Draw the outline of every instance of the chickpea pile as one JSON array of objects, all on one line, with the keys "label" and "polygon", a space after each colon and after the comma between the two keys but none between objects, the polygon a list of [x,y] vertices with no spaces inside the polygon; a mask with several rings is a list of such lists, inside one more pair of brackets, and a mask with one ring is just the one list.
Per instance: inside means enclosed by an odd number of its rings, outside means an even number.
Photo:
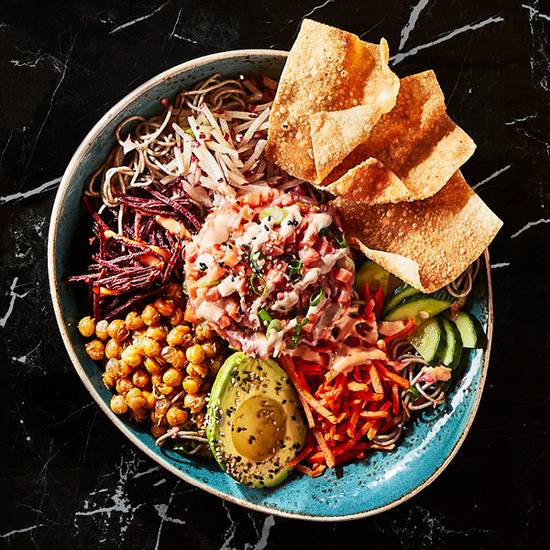
[{"label": "chickpea pile", "polygon": [[120,319],[95,321],[89,316],[82,318],[78,324],[78,328],[83,337],[92,338],[86,345],[86,351],[90,358],[104,363],[103,383],[115,392],[110,403],[112,411],[120,415],[128,413],[131,418],[139,422],[150,419],[152,436],[160,437],[171,427],[202,430],[205,418],[206,398],[211,388],[213,380],[223,361],[221,342],[207,324],[192,325],[185,323],[182,305],[182,291],[180,285],[171,282],[166,288],[163,295],[144,307],[142,312],[130,311],[124,320]]}]

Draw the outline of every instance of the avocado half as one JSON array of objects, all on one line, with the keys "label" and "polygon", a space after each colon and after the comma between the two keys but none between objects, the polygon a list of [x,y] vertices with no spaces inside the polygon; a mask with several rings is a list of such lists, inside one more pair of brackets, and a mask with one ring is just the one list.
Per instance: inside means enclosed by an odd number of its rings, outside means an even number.
[{"label": "avocado half", "polygon": [[285,372],[275,361],[252,358],[241,352],[236,352],[227,359],[218,373],[211,391],[208,408],[206,433],[211,451],[219,464],[228,474],[241,483],[258,488],[276,486],[284,480],[293,468],[288,464],[301,450],[305,442],[307,430],[303,417],[298,396]]}]

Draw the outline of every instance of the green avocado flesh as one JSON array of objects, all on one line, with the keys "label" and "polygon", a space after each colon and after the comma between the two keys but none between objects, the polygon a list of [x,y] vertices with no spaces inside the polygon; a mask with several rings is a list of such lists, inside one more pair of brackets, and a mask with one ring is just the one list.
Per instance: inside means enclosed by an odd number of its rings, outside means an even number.
[{"label": "green avocado flesh", "polygon": [[301,450],[305,442],[307,429],[302,416],[299,399],[285,372],[274,360],[253,359],[240,351],[229,357],[219,371],[212,388],[208,408],[206,433],[212,453],[219,464],[227,473],[241,483],[258,488],[276,486],[284,480],[293,468],[288,464]]}]

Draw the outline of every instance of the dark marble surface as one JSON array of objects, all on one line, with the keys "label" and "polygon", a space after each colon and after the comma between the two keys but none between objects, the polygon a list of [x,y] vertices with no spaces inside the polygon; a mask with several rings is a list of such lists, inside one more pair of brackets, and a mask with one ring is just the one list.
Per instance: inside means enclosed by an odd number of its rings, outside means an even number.
[{"label": "dark marble surface", "polygon": [[[2,222],[0,260],[1,415],[0,538],[1,548],[198,548],[203,549],[326,548],[550,548],[550,379],[548,318],[550,202],[550,2],[534,0],[298,1],[153,1],[113,2],[88,0],[32,2],[3,0],[0,6],[0,204]],[[491,248],[495,297],[495,338],[487,386],[474,427],[456,458],[439,479],[409,502],[381,516],[345,524],[311,524],[252,513],[194,489],[164,471],[131,446],[97,409],[73,370],[58,335],[48,294],[45,252],[49,216],[57,183],[79,142],[107,108],[146,79],[179,62],[221,50],[252,47],[288,48],[304,15],[353,31],[374,42],[385,35],[394,55],[394,70],[402,76],[429,68],[435,69],[445,92],[450,113],[477,141],[478,151],[463,169],[467,178],[506,224]]]}]

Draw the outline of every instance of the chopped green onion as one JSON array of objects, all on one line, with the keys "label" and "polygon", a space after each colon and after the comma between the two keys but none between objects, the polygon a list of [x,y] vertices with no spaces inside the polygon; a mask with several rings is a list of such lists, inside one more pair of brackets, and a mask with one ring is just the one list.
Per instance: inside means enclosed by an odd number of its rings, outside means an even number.
[{"label": "chopped green onion", "polygon": [[420,399],[421,395],[416,387],[412,386],[407,390],[407,393],[411,396],[413,403]]},{"label": "chopped green onion", "polygon": [[274,224],[281,224],[283,220],[287,217],[288,213],[284,208],[276,207],[269,207],[262,210],[259,216],[260,221],[266,219],[273,220]]},{"label": "chopped green onion", "polygon": [[310,295],[310,297],[309,302],[311,307],[317,306],[321,301],[323,297],[324,293],[321,287],[314,292]]},{"label": "chopped green onion", "polygon": [[262,325],[266,327],[274,320],[266,309],[260,309],[258,313],[258,316]]},{"label": "chopped green onion", "polygon": [[302,261],[298,259],[294,259],[289,262],[288,267],[288,272],[292,279],[293,278],[300,277],[301,273]]},{"label": "chopped green onion", "polygon": [[270,334],[270,333],[274,331],[277,332],[281,330],[282,329],[282,325],[280,321],[275,319],[270,322],[266,330],[266,338],[268,338],[269,340]]},{"label": "chopped green onion", "polygon": [[[249,284],[250,288],[256,295],[261,296],[265,295],[267,290],[266,283],[265,279],[259,275],[253,272],[249,279]],[[259,288],[257,284],[257,280],[260,284]]]},{"label": "chopped green onion", "polygon": [[191,128],[187,128],[185,131],[185,133],[186,133],[192,137],[194,138],[195,136],[193,130]]},{"label": "chopped green onion", "polygon": [[262,268],[259,264],[258,262],[264,259],[265,259],[265,255],[259,250],[254,250],[249,253],[249,259],[252,269],[258,273],[261,272]]},{"label": "chopped green onion", "polygon": [[300,337],[303,327],[308,323],[308,319],[304,318],[302,321],[297,323],[295,329],[294,333],[291,338],[292,343],[293,347],[296,347],[300,339]]},{"label": "chopped green onion", "polygon": [[348,245],[347,239],[345,237],[339,229],[334,222],[330,226],[320,229],[319,235],[327,237],[332,237],[336,242],[340,248],[346,248]]}]

